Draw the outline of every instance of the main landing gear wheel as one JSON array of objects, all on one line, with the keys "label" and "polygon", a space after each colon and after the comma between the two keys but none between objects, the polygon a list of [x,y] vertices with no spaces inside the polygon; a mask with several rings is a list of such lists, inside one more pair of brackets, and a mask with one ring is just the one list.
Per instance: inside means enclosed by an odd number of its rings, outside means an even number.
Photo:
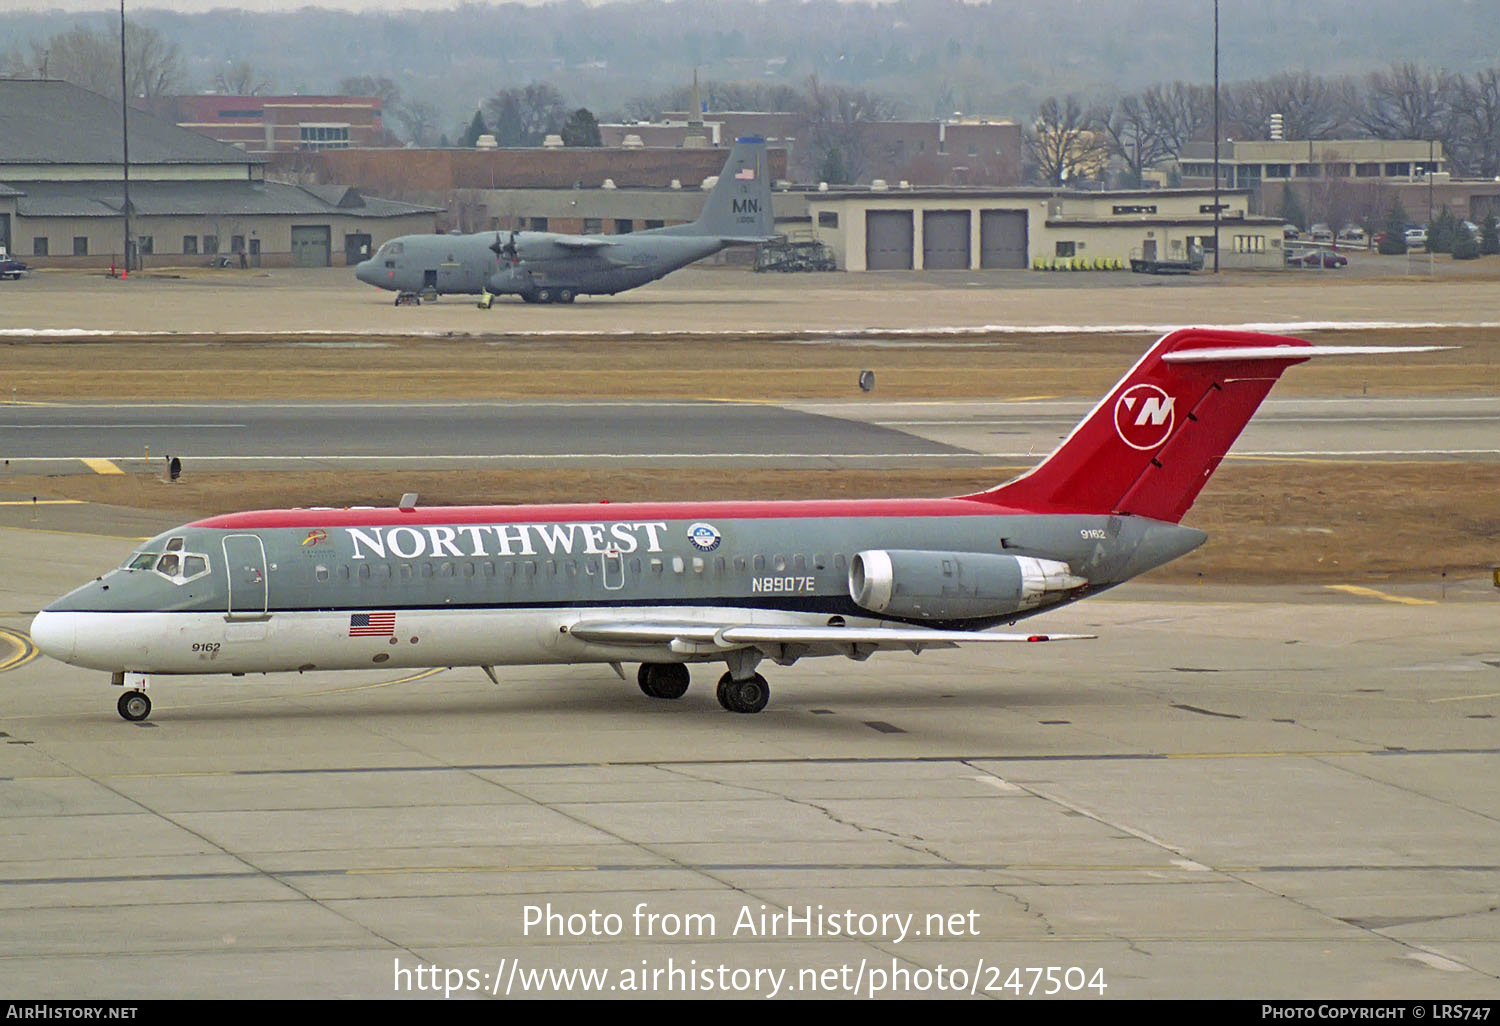
[{"label": "main landing gear wheel", "polygon": [[128,691],[121,695],[117,705],[118,711],[122,718],[131,722],[143,721],[149,716],[152,706],[150,699],[143,691]]},{"label": "main landing gear wheel", "polygon": [[757,713],[765,708],[769,700],[769,685],[765,678],[757,673],[742,681],[735,681],[731,673],[726,673],[718,680],[717,697],[722,707],[731,712],[742,713]]},{"label": "main landing gear wheel", "polygon": [[554,301],[554,292],[549,288],[540,288],[535,291],[536,302],[546,304]]},{"label": "main landing gear wheel", "polygon": [[571,288],[562,288],[558,290],[556,297],[556,302],[563,304],[569,304],[573,302],[576,294]]},{"label": "main landing gear wheel", "polygon": [[690,672],[684,664],[676,663],[658,664],[642,663],[638,672],[638,683],[643,693],[653,698],[668,699],[678,699],[687,691],[690,681]]}]

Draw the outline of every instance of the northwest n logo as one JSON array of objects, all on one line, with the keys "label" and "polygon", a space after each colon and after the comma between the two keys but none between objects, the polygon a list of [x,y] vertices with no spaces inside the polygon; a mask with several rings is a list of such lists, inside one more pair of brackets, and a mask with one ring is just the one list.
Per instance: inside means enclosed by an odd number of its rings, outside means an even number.
[{"label": "northwest n logo", "polygon": [[1160,447],[1171,435],[1175,422],[1174,399],[1158,386],[1147,384],[1138,384],[1129,388],[1120,397],[1115,406],[1115,425],[1118,434],[1127,445],[1138,450],[1150,450]]}]

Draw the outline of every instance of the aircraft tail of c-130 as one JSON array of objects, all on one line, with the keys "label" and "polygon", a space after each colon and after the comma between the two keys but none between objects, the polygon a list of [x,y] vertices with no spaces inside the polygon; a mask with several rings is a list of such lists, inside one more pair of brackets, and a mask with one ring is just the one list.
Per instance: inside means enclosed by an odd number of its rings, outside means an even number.
[{"label": "aircraft tail of c-130", "polygon": [[710,191],[700,216],[693,222],[650,231],[650,234],[716,237],[727,243],[755,243],[765,241],[775,234],[772,212],[771,182],[765,140],[759,137],[741,137],[736,140],[716,183]]}]

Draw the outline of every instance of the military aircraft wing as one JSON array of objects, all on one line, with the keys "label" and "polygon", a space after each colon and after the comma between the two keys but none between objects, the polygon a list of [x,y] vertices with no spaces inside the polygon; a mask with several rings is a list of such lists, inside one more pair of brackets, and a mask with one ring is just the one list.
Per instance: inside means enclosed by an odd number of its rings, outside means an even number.
[{"label": "military aircraft wing", "polygon": [[755,647],[798,646],[836,651],[859,649],[866,653],[879,649],[896,649],[917,652],[925,648],[950,647],[973,642],[1035,642],[1095,639],[1095,635],[1065,634],[1016,634],[912,628],[860,628],[697,622],[636,621],[593,618],[576,622],[567,631],[572,638],[589,643],[616,645],[668,645],[680,649],[701,647],[723,650]]}]

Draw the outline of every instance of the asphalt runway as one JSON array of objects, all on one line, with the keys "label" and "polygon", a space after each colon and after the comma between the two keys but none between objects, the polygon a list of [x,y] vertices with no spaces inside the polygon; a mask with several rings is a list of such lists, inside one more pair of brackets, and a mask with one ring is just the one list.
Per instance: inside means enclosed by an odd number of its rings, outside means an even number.
[{"label": "asphalt runway", "polygon": [[4,526],[0,547],[0,992],[36,998],[349,997],[522,995],[1043,995],[1139,998],[1494,998],[1500,991],[1500,798],[1491,783],[1500,772],[1500,636],[1488,583],[1355,595],[1323,588],[1208,590],[1135,584],[1036,621],[1054,630],[1098,632],[1099,641],[808,662],[769,671],[773,702],[757,717],[723,712],[706,666],[680,702],[651,700],[603,667],[505,669],[498,689],[477,670],[157,680],[150,721],[122,722],[105,675],[62,666],[27,651],[27,611],[121,559],[132,539]]},{"label": "asphalt runway", "polygon": [[[370,404],[364,403],[43,404],[0,406],[0,456],[26,473],[108,472],[139,467],[147,454],[177,456],[190,466],[215,470],[352,468],[411,469],[532,466],[685,464],[803,466],[957,466],[1040,458],[1091,409],[1091,403],[1042,397],[1030,402],[829,402],[785,404],[661,401],[581,401]],[[1347,398],[1267,401],[1231,453],[1256,458],[1317,456],[1330,459],[1443,458],[1500,459],[1500,398]]]}]

